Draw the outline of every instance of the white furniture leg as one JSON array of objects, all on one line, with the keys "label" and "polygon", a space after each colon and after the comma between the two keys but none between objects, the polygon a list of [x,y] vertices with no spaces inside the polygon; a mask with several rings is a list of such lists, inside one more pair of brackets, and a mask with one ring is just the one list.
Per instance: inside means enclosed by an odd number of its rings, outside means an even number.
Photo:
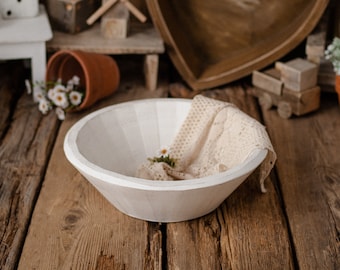
[{"label": "white furniture leg", "polygon": [[[39,15],[31,18],[20,19],[2,20],[0,30],[0,59],[6,60],[17,59],[31,59],[32,83],[40,82],[45,80],[46,58],[46,49],[45,42],[52,38],[52,32],[44,6],[40,4]],[[36,92],[36,86],[32,91]]]}]

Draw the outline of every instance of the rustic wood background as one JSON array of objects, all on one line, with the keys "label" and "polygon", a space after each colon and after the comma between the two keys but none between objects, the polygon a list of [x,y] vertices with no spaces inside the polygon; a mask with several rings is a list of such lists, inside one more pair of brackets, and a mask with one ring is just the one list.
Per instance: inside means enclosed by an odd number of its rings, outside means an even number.
[{"label": "rustic wood background", "polygon": [[167,58],[161,61],[160,86],[155,92],[145,91],[143,77],[140,71],[141,58],[131,60],[121,57],[119,63],[122,73],[122,80],[118,93],[94,106],[91,110],[69,115],[63,123],[59,122],[53,113],[43,117],[30,97],[25,93],[23,83],[18,79],[27,75],[19,63],[1,63],[0,83],[0,265],[2,269],[213,269],[340,269],[339,240],[340,214],[338,210],[340,187],[340,167],[338,154],[340,130],[339,107],[335,93],[322,93],[322,107],[315,113],[286,120],[279,117],[276,110],[262,111],[254,97],[247,93],[251,88],[248,79],[202,93],[207,96],[231,102],[266,125],[279,159],[266,184],[268,191],[265,195],[260,193],[256,172],[250,177],[217,209],[204,217],[185,222],[166,224],[147,222],[128,217],[115,209],[69,164],[63,153],[62,145],[65,133],[72,124],[89,112],[110,104],[136,99],[168,96],[169,84],[178,78]]}]

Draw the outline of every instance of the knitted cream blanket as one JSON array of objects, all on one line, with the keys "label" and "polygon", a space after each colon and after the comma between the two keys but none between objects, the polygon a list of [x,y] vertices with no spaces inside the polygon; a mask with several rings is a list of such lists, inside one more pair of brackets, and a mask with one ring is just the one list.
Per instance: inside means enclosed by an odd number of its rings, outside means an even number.
[{"label": "knitted cream blanket", "polygon": [[163,162],[144,162],[137,170],[136,176],[141,178],[155,180],[174,180],[199,178],[225,171],[244,161],[254,149],[258,148],[263,149],[268,149],[268,153],[265,159],[260,166],[260,178],[261,190],[265,193],[264,180],[269,174],[276,160],[276,155],[264,126],[257,121],[241,111],[232,104],[205,97],[201,95],[197,95],[193,100],[188,114],[174,140],[170,147],[170,155],[176,162],[174,168]]}]

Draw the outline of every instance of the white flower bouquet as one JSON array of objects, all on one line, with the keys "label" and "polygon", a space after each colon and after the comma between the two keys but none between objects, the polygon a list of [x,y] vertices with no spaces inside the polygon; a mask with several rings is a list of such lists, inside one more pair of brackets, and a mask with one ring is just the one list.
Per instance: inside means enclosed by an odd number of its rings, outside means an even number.
[{"label": "white flower bouquet", "polygon": [[[84,98],[84,91],[80,88],[78,76],[73,76],[64,86],[61,81],[63,80],[59,79],[55,82],[45,82],[37,83],[38,90],[34,92],[35,98],[38,102],[38,107],[42,114],[46,114],[54,108],[57,115],[58,119],[64,120],[67,111],[74,109],[81,104]],[[28,92],[31,93],[30,84],[26,81],[26,87],[28,88]]]},{"label": "white flower bouquet", "polygon": [[338,75],[340,75],[340,38],[336,37],[335,36],[331,44],[328,45],[325,51],[325,59],[329,60],[332,62],[334,71]]}]

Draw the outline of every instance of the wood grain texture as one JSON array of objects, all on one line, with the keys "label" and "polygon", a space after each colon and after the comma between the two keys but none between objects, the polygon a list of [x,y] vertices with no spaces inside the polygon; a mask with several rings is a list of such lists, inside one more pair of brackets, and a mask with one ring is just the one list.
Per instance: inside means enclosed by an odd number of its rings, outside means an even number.
[{"label": "wood grain texture", "polygon": [[[101,29],[101,33],[104,37],[109,39],[122,38],[126,38],[128,34],[129,24],[130,13],[129,12],[125,5],[121,2],[120,2],[116,4],[107,12],[107,13],[102,16],[100,23]],[[105,3],[106,0],[103,0],[102,3]]]},{"label": "wood grain texture", "polygon": [[[184,269],[340,269],[339,243],[340,227],[340,181],[339,139],[340,127],[339,107],[336,93],[322,93],[320,109],[310,114],[285,120],[279,117],[277,110],[261,110],[254,97],[247,94],[249,87],[241,82],[218,89],[201,92],[206,96],[234,103],[242,110],[265,124],[278,157],[275,169],[265,183],[268,193],[261,194],[256,171],[217,209],[206,216],[186,222],[166,224],[151,223],[128,217],[115,209],[67,162],[62,149],[63,138],[69,127],[85,114],[107,105],[135,99],[167,96],[169,82],[162,78],[157,89],[153,92],[145,90],[142,73],[143,57],[139,56],[139,66],[128,66],[125,57],[116,59],[121,70],[122,80],[119,90],[111,97],[101,101],[89,110],[69,115],[58,131],[59,122],[53,113],[47,116],[41,116],[30,96],[24,95],[19,98],[10,95],[11,88],[6,88],[0,73],[0,111],[7,114],[0,144],[0,269],[7,269]],[[180,96],[192,98],[195,92],[179,88]],[[161,75],[170,75],[160,61]],[[1,97],[6,97],[7,102],[2,102]]]},{"label": "wood grain texture", "polygon": [[55,31],[52,40],[47,42],[47,51],[54,51],[62,49],[81,50],[105,54],[159,54],[165,51],[163,41],[158,33],[151,24],[130,24],[129,35],[124,39],[108,39],[104,38],[101,31],[99,22],[91,28],[76,35],[65,34],[61,32]]},{"label": "wood grain texture", "polygon": [[[267,180],[266,185],[269,193],[263,195],[260,191],[257,174],[253,173],[216,211],[201,218],[186,222],[170,224],[167,225],[167,249],[168,269],[281,269],[293,269],[293,260],[284,215],[280,208],[279,197],[273,183],[273,178]],[[253,98],[246,95],[243,87],[228,87],[230,88],[204,92],[205,95],[236,104],[239,108],[256,118],[259,118],[256,103]]]},{"label": "wood grain texture", "polygon": [[[50,115],[43,117],[39,111],[36,104],[33,104],[32,97],[27,95],[22,95],[18,102],[11,120],[11,123],[0,145],[0,269],[15,269],[18,261],[34,206],[39,190],[56,135],[58,127],[58,121],[55,116]],[[0,107],[0,114],[6,109],[6,107]]]},{"label": "wood grain texture", "polygon": [[283,83],[280,79],[280,71],[274,68],[270,68],[262,72],[258,71],[253,71],[252,76],[252,84],[257,87],[263,89],[267,90],[269,92],[277,95],[281,95],[283,87]]},{"label": "wood grain texture", "polygon": [[299,269],[340,269],[340,249],[339,245],[340,217],[339,207],[340,199],[340,170],[339,155],[340,143],[339,139],[340,133],[340,118],[338,106],[336,106],[336,96],[331,94],[323,94],[322,99],[322,107],[316,113],[284,121],[280,119],[274,110],[264,111],[264,119],[278,156],[277,165],[277,174],[280,181],[280,188],[283,194],[283,201],[289,223],[289,227],[292,234],[293,244],[297,258]]},{"label": "wood grain texture", "polygon": [[62,144],[65,133],[73,122],[68,121],[63,124],[54,149],[50,165],[47,172],[42,192],[39,198],[21,260],[18,269],[133,269],[137,269],[141,265],[147,269],[149,265],[156,269],[160,263],[159,258],[161,235],[156,225],[127,217],[113,208],[68,162],[64,156]]},{"label": "wood grain texture", "polygon": [[328,0],[319,0],[270,1],[248,0],[198,1],[192,0],[171,2],[164,0],[146,0],[148,7],[154,23],[160,31],[172,60],[185,81],[195,90],[211,88],[219,86],[250,74],[254,70],[263,68],[286,54],[303,41],[317,23],[327,5]]},{"label": "wood grain texture", "polygon": [[135,99],[159,97],[167,96],[167,87],[161,87],[152,92],[146,90],[138,80],[123,76],[123,81],[120,85],[119,90],[111,97],[101,102],[88,111],[71,115],[62,123],[47,170],[43,186],[34,213],[19,265],[19,269],[156,269],[160,269],[162,261],[162,234],[159,225],[128,217],[117,210],[88,182],[79,173],[67,160],[63,151],[63,143],[65,134],[72,124],[85,115],[104,106]]}]

